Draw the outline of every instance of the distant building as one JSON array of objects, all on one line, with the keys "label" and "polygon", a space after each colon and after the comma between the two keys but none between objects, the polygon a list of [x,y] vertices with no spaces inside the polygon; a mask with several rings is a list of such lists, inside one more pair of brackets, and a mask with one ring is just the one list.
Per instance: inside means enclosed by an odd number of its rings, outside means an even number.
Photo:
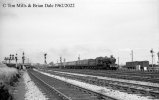
[{"label": "distant building", "polygon": [[147,70],[149,67],[149,61],[135,61],[131,62],[126,62],[126,68],[129,69],[142,70]]}]

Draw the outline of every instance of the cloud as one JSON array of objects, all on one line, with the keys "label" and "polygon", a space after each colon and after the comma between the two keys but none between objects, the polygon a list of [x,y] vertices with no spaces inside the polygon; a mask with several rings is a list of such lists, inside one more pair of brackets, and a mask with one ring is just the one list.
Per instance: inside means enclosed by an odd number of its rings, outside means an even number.
[{"label": "cloud", "polygon": [[[27,54],[36,62],[44,63],[44,58],[43,54],[48,52],[47,59],[49,61],[56,61],[61,56],[67,59],[67,61],[73,60],[77,60],[78,55],[80,54],[82,59],[94,58],[100,56],[108,56],[112,55],[121,57],[121,61],[127,61],[130,57],[131,50],[134,50],[135,56],[137,58],[144,59],[149,58],[145,56],[146,53],[150,54],[148,48],[158,48],[158,25],[158,8],[157,4],[158,0],[119,0],[92,0],[94,1],[86,0],[80,0],[82,1],[73,0],[71,1],[76,1],[76,7],[72,9],[59,9],[55,8],[51,9],[43,9],[35,8],[27,9],[23,8],[7,9],[0,9],[0,32],[0,36],[0,42],[2,45],[2,54],[0,54],[2,56],[8,55],[8,53],[13,52],[19,48],[23,48],[26,53]],[[59,0],[0,0],[6,2],[38,2],[42,3],[46,1],[50,2],[59,1]],[[61,0],[60,1],[68,2],[64,0]],[[21,55],[21,53],[18,54]]]},{"label": "cloud", "polygon": [[85,59],[94,58],[101,56],[109,56],[113,54],[113,51],[108,48],[106,48],[103,46],[90,45],[86,44],[79,44],[81,45],[77,45],[68,47],[63,46],[65,47],[55,47],[48,50],[48,58],[54,60],[55,60],[59,59],[60,55],[62,58],[66,58],[67,61],[77,60],[77,58],[80,54],[81,58],[81,59]]}]

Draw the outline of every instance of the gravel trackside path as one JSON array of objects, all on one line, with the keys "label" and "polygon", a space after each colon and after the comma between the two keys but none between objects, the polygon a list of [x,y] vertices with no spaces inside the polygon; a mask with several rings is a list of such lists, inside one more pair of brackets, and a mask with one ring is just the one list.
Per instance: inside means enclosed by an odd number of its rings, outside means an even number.
[{"label": "gravel trackside path", "polygon": [[[16,87],[15,88],[13,95],[15,100],[25,100],[24,96],[25,98],[25,91],[26,93],[25,89],[25,85],[23,77],[21,78],[20,78],[18,83]],[[21,75],[23,75],[24,71],[20,71]]]},{"label": "gravel trackside path", "polygon": [[24,80],[26,93],[25,94],[25,100],[48,100],[48,98],[46,98],[46,97],[41,91],[35,84],[31,79],[27,72],[24,72],[23,77]]}]

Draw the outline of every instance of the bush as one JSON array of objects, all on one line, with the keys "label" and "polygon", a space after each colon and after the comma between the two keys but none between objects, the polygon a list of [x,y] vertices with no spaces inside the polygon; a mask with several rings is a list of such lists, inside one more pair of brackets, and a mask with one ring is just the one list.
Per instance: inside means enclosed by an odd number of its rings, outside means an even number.
[{"label": "bush", "polygon": [[20,76],[17,69],[8,67],[6,65],[2,64],[0,64],[0,100],[12,100],[13,99],[11,93],[9,92],[13,89],[10,87],[15,86],[15,83],[19,81],[17,80],[21,77]]},{"label": "bush", "polygon": [[0,88],[0,100],[13,100],[13,98],[10,94],[8,88],[7,89],[6,85],[1,85]]}]

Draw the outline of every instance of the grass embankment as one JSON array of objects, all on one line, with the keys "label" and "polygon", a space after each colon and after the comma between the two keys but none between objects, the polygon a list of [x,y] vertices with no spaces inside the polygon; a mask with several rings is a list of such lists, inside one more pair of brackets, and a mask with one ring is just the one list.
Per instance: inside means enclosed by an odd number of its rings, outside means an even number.
[{"label": "grass embankment", "polygon": [[18,78],[20,78],[20,76],[18,70],[14,68],[7,67],[6,65],[2,64],[0,64],[0,100],[13,100],[12,94],[13,88],[15,85],[17,81],[18,83]]}]

